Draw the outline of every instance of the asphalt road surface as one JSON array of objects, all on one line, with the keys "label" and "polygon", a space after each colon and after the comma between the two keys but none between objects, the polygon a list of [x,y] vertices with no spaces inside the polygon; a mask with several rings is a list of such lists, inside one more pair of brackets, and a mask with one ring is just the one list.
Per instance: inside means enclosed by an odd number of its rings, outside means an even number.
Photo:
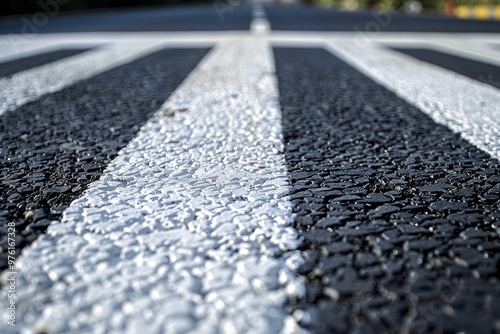
[{"label": "asphalt road surface", "polygon": [[0,333],[500,333],[500,74],[499,23],[491,21],[463,21],[440,17],[367,12],[351,13],[295,5],[216,3],[211,5],[159,7],[64,14],[48,11],[0,20],[0,268],[1,272]]},{"label": "asphalt road surface", "polygon": [[[217,0],[210,4],[191,6],[149,7],[64,13],[54,11],[55,7],[42,8],[38,13],[17,17],[8,17],[0,19],[0,33],[38,33],[120,31],[210,31],[233,30],[248,30],[253,17],[252,6],[241,1],[227,1]],[[500,32],[500,25],[497,21],[461,20],[435,15],[412,15],[363,12],[346,12],[321,9],[313,6],[268,4],[264,9],[273,30],[298,31],[366,31],[441,32]]]}]

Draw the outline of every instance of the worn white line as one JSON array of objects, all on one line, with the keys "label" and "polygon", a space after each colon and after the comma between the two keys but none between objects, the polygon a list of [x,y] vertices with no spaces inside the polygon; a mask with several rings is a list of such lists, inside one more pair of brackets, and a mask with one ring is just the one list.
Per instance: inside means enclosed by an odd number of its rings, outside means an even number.
[{"label": "worn white line", "polygon": [[[142,333],[265,333],[291,332],[292,319],[286,316],[283,305],[287,297],[301,295],[304,288],[293,273],[302,260],[296,248],[299,243],[297,232],[292,227],[292,206],[287,197],[288,181],[284,159],[277,85],[270,46],[260,38],[251,37],[222,44],[212,51],[158,112],[110,165],[102,177],[64,212],[63,222],[54,222],[46,233],[25,250],[18,260],[18,330],[44,329],[49,332]],[[1,321],[0,332],[7,332],[6,321]]]},{"label": "worn white line", "polygon": [[486,44],[480,41],[468,39],[462,39],[459,38],[455,39],[450,39],[440,42],[436,49],[440,50],[447,53],[461,57],[494,65],[500,66],[500,59],[498,53],[493,50]]},{"label": "worn white line", "polygon": [[119,43],[103,47],[83,53],[79,55],[17,73],[10,77],[0,79],[0,115],[8,110],[12,110],[26,103],[33,101],[43,95],[54,92],[74,83],[93,76],[141,57],[154,51],[167,46],[160,42],[147,42]]},{"label": "worn white line", "polygon": [[258,18],[254,18],[251,22],[250,30],[252,33],[259,34],[265,34],[269,32],[271,28],[270,29],[270,24],[268,20],[264,18],[262,18],[256,17]]},{"label": "worn white line", "polygon": [[[127,43],[162,42],[186,44],[187,43],[196,43],[200,48],[208,44],[213,44],[213,41],[222,41],[236,38],[248,35],[248,31],[236,31],[204,32],[200,31],[198,32],[96,32],[40,34],[33,36],[30,43],[40,44],[51,43],[72,43],[76,44],[87,43]],[[0,34],[0,43],[9,45],[9,38]],[[14,49],[18,45],[13,45]]]},{"label": "worn white line", "polygon": [[500,144],[498,140],[500,133],[500,91],[497,89],[452,72],[444,70],[439,67],[419,61],[399,53],[385,49],[372,43],[364,47],[357,47],[351,43],[332,41],[325,47],[346,62],[392,91],[427,114],[436,122],[445,125],[455,132],[459,133],[472,144],[495,157],[500,159]]},{"label": "worn white line", "polygon": [[[44,53],[52,51],[59,50],[65,48],[70,48],[76,45],[67,42],[65,43],[61,43],[57,41],[46,41],[44,42],[18,43],[12,43],[6,42],[0,46],[0,63]],[[83,45],[79,44],[75,46],[81,47]],[[91,45],[85,45],[88,46],[95,46],[95,44]]]},{"label": "worn white line", "polygon": [[480,41],[470,39],[466,36],[462,38],[451,38],[439,40],[440,39],[414,40],[408,39],[404,41],[385,42],[384,44],[391,47],[428,48],[448,54],[472,60],[490,64],[500,66],[500,60],[497,53],[489,48],[488,45]]},{"label": "worn white line", "polygon": [[[30,44],[35,43],[42,45],[46,43],[69,43],[73,44],[117,43],[158,42],[173,43],[177,45],[193,44],[205,46],[215,42],[225,41],[247,36],[249,32],[241,31],[201,32],[100,32],[40,34],[33,37]],[[273,31],[266,37],[274,41],[286,41],[290,40],[307,42],[311,40],[318,40],[333,39],[354,42],[377,42],[412,43],[416,41],[428,42],[433,41],[441,42],[446,41],[468,42],[472,41],[480,43],[493,44],[497,43],[499,34],[483,33],[454,34],[444,33],[436,33],[376,32],[338,32],[316,31],[312,32],[300,31]],[[0,35],[0,44],[8,45],[10,41],[8,36]]]}]

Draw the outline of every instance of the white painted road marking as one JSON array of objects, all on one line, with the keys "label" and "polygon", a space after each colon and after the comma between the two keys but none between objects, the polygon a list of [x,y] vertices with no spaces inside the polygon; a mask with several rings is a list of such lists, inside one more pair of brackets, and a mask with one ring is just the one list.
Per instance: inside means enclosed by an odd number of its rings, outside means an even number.
[{"label": "white painted road marking", "polygon": [[19,259],[18,290],[23,291],[18,300],[18,329],[46,329],[57,332],[104,332],[108,333],[169,332],[215,333],[220,329],[225,333],[277,333],[283,328],[286,316],[283,306],[287,295],[302,294],[303,288],[293,271],[302,260],[294,250],[299,244],[297,232],[292,228],[291,204],[287,198],[288,179],[282,154],[281,121],[273,59],[269,46],[263,39],[249,38],[218,45],[112,163],[101,178],[63,213],[63,223],[56,222]]},{"label": "white painted road marking", "polygon": [[146,42],[140,43],[135,42],[133,43],[117,44],[107,47],[98,48],[79,55],[41,66],[25,71],[17,73],[10,77],[0,79],[0,115],[6,111],[15,109],[24,104],[35,100],[43,95],[57,91],[76,82],[96,75],[105,71],[123,64],[155,51],[162,47],[159,43]]},{"label": "white painted road marking", "polygon": [[371,44],[361,48],[357,47],[351,43],[332,41],[328,44],[328,49],[346,62],[427,114],[437,123],[445,125],[453,131],[460,134],[472,144],[500,160],[500,143],[498,139],[500,135],[500,91],[494,88],[450,71],[444,70],[434,65],[421,62],[410,57],[384,48],[379,45]]},{"label": "white painted road marking", "polygon": [[[36,55],[52,51],[59,50],[63,48],[70,48],[74,45],[68,42],[62,43],[55,41],[37,41],[18,43],[10,43],[6,41],[3,41],[0,46],[0,63],[6,62],[17,59]],[[77,42],[77,47],[82,47],[82,43]]]},{"label": "white painted road marking", "polygon": [[[287,177],[282,155],[281,124],[274,68],[268,42],[299,47],[323,46],[326,41],[333,41],[329,49],[366,74],[475,144],[498,158],[499,90],[394,52],[382,49],[375,43],[407,39],[409,34],[379,34],[361,49],[349,43],[356,35],[335,33],[268,33],[252,38],[240,31],[208,34],[156,33],[39,35],[37,48],[46,43],[54,45],[69,38],[83,43],[113,43],[109,47],[17,74],[10,82],[0,81],[2,103],[0,113],[52,91],[168,46],[186,45],[199,46],[224,41],[187,80],[112,164],[101,179],[65,212],[64,223],[57,222],[19,258],[19,326],[30,328],[35,325],[57,329],[74,328],[84,331],[131,332],[137,327],[179,330],[239,332],[248,331],[272,332],[294,321],[287,321],[282,306],[285,294],[301,294],[302,285],[294,279],[293,271],[302,259],[293,251],[277,259],[272,256],[297,245],[297,233],[288,225],[291,220],[290,202],[286,199]],[[457,43],[454,39],[442,34],[416,34],[407,45],[428,41]],[[494,35],[467,35],[479,42],[495,41]],[[3,317],[0,332],[9,331]]]},{"label": "white painted road marking", "polygon": [[254,3],[252,7],[252,20],[250,26],[250,30],[254,33],[260,34],[264,34],[270,31],[271,30],[270,23],[267,19],[266,15],[265,10],[262,4],[258,3]]}]

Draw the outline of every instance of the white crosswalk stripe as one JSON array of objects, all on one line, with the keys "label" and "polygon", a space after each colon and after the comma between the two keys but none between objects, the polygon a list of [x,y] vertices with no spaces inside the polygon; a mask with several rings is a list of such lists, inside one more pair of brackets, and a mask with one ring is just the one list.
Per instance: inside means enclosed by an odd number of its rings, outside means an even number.
[{"label": "white crosswalk stripe", "polygon": [[[283,309],[286,295],[302,293],[301,284],[295,280],[292,271],[302,260],[293,252],[278,260],[274,256],[297,248],[298,236],[291,226],[291,204],[286,198],[288,182],[283,160],[279,108],[272,59],[267,43],[257,38],[219,45],[175,93],[106,171],[100,181],[96,183],[63,214],[63,222],[54,224],[19,260],[19,289],[26,292],[19,299],[20,312],[37,316],[20,319],[22,328],[42,328],[57,332],[94,330],[108,332],[168,331],[215,332],[218,325],[227,332],[248,333],[277,332],[283,327],[285,316]],[[49,286],[43,277],[63,277],[66,283]],[[72,317],[89,308],[93,317]],[[39,261],[49,252],[56,260]],[[44,296],[30,292],[45,290]]]},{"label": "white crosswalk stripe", "polygon": [[[55,41],[46,41],[18,43],[9,42],[5,40],[1,43],[0,52],[0,62],[4,62],[30,56],[33,56],[41,53],[59,49],[63,46],[69,46],[72,44],[67,42],[63,44],[59,42]],[[78,47],[82,45],[81,43],[78,43]]]},{"label": "white crosswalk stripe", "polygon": [[[223,33],[194,37],[188,34],[137,34],[128,42],[111,34],[99,38],[91,34],[80,39],[79,45],[107,44],[87,53],[25,71],[0,80],[0,115],[47,94],[166,47],[178,45],[217,45],[108,167],[101,178],[64,212],[62,221],[56,221],[18,259],[18,328],[7,327],[6,313],[1,314],[0,333],[43,331],[52,332],[153,333],[159,332],[224,333],[301,333],[300,329],[283,308],[287,298],[303,296],[305,287],[296,277],[296,269],[304,262],[297,248],[301,245],[300,233],[293,228],[292,204],[287,196],[290,190],[284,158],[279,99],[271,46],[322,47],[429,115],[435,122],[443,124],[495,158],[500,159],[500,90],[435,66],[420,62],[383,47],[398,42],[399,37],[379,35],[360,45],[351,42],[353,34],[327,33],[269,33],[262,8],[256,8],[254,33],[246,35]],[[476,55],[454,40],[420,35],[404,45],[439,45],[442,50],[459,50],[459,54],[496,64],[493,50]],[[0,52],[0,62],[37,53],[43,45],[60,45],[65,36],[45,37],[16,55],[8,50]],[[486,43],[492,39],[489,35],[477,43]],[[6,298],[2,298],[0,308],[5,309]]]},{"label": "white crosswalk stripe", "polygon": [[89,54],[73,57],[59,61],[54,64],[49,64],[30,70],[18,73],[11,77],[0,79],[0,115],[6,111],[14,109],[24,104],[35,100],[41,96],[61,89],[78,81],[88,78],[122,64],[141,57],[156,50],[162,46],[161,44],[145,42],[141,43],[134,42],[132,46],[130,43],[120,44],[115,44],[109,47],[102,47],[89,52]]},{"label": "white crosswalk stripe", "polygon": [[459,133],[471,143],[495,157],[500,159],[500,144],[498,140],[500,125],[500,93],[497,89],[452,72],[444,70],[438,67],[417,61],[413,59],[382,48],[376,45],[365,46],[360,48],[347,43],[337,42],[331,42],[328,47],[332,52],[338,55],[345,61],[426,113],[436,122],[445,125],[455,132]]}]

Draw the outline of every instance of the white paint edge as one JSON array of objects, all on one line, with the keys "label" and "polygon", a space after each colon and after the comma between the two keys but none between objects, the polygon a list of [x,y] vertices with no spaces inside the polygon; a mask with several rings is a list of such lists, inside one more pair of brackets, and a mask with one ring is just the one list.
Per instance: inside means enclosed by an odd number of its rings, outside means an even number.
[{"label": "white paint edge", "polygon": [[99,48],[51,63],[31,69],[17,73],[10,77],[0,79],[0,115],[9,110],[14,110],[22,105],[37,99],[43,95],[55,92],[77,82],[91,77],[134,60],[144,56],[166,46],[157,42],[145,42],[141,43],[135,42],[133,43],[119,43]]},{"label": "white paint edge", "polygon": [[[36,55],[58,50],[65,48],[77,47],[80,48],[85,47],[85,45],[79,44],[73,45],[67,41],[64,43],[60,43],[57,41],[46,41],[42,42],[20,43],[5,43],[0,46],[0,63],[6,62],[18,59]],[[96,45],[87,45],[91,47]]]},{"label": "white paint edge", "polygon": [[346,62],[427,114],[435,121],[446,126],[455,132],[460,134],[471,143],[496,158],[500,160],[500,144],[498,140],[500,133],[500,90],[447,70],[383,48],[373,43],[362,48],[357,47],[351,43],[332,40],[326,44],[326,48]]},{"label": "white paint edge", "polygon": [[[25,42],[13,43],[11,37],[4,35],[0,35],[0,42],[7,45],[15,43],[9,47],[16,49],[16,44],[21,46],[33,43],[37,44],[48,43],[65,43],[69,42],[80,43],[125,43],[148,42],[156,42],[201,43],[212,43],[215,41],[221,41],[232,40],[239,37],[243,37],[248,35],[248,31],[234,31],[208,32],[200,31],[198,32],[88,32],[66,33],[61,33],[39,34],[31,36],[29,42]],[[23,35],[14,35],[22,41]]]},{"label": "white paint edge", "polygon": [[447,54],[485,63],[497,66],[500,66],[499,53],[494,51],[485,43],[481,41],[473,40],[465,36],[461,38],[451,38],[440,40],[439,39],[415,40],[410,39],[403,41],[386,42],[385,45],[392,47],[430,48]]},{"label": "white paint edge", "polygon": [[481,41],[473,40],[465,40],[459,38],[455,39],[449,39],[444,41],[440,41],[437,49],[441,50],[449,54],[458,56],[472,60],[486,63],[497,66],[500,66],[500,53],[494,50],[485,43]]},{"label": "white paint edge", "polygon": [[[201,31],[197,32],[96,32],[62,33],[41,34],[30,36],[30,41],[23,44],[27,45],[33,43],[69,43],[73,42],[78,43],[117,43],[153,41],[160,42],[186,42],[191,44],[196,43],[210,43],[231,40],[248,36],[248,31],[234,31],[208,32]],[[286,40],[290,39],[308,41],[312,39],[317,40],[331,39],[340,40],[351,41],[355,40],[357,36],[363,35],[368,41],[375,42],[394,42],[401,43],[419,41],[445,41],[449,40],[466,41],[474,41],[482,43],[498,44],[498,39],[500,34],[488,33],[458,33],[454,34],[429,32],[425,33],[391,32],[339,32],[317,31],[278,31],[274,30],[267,37],[273,40]],[[0,43],[5,44],[13,43],[8,35],[0,35]],[[22,38],[21,34],[18,38]]]},{"label": "white paint edge", "polygon": [[[294,271],[303,261],[296,248],[299,244],[297,232],[292,228],[292,205],[288,198],[288,178],[284,158],[277,84],[271,50],[263,39],[248,38],[224,43],[212,51],[176,91],[160,110],[108,167],[102,177],[64,212],[62,223],[54,222],[45,234],[24,250],[18,261],[18,319],[16,331],[29,332],[35,328],[56,332],[154,333],[161,332],[220,333],[287,333],[300,331],[283,309],[287,296],[302,296],[305,288],[295,277]],[[0,332],[9,332],[5,321],[1,321]]]}]

